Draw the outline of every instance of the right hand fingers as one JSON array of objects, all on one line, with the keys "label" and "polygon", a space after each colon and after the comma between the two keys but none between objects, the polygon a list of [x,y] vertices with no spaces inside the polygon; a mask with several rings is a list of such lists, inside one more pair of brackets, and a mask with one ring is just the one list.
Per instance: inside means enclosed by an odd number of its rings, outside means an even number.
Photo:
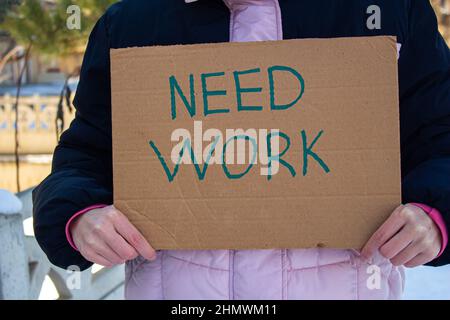
[{"label": "right hand fingers", "polygon": [[107,245],[114,250],[114,252],[121,260],[126,261],[131,260],[136,258],[139,254],[116,230],[113,224],[110,229],[104,233],[104,240]]},{"label": "right hand fingers", "polygon": [[123,258],[119,255],[117,253],[110,245],[103,240],[100,239],[94,243],[91,247],[90,249],[94,251],[94,253],[104,258],[109,261],[114,265],[121,264],[128,260]]},{"label": "right hand fingers", "polygon": [[129,220],[123,214],[116,210],[118,213],[114,226],[117,231],[137,252],[143,257],[148,260],[153,260],[156,258],[156,254],[155,250],[154,250],[143,236]]},{"label": "right hand fingers", "polygon": [[111,232],[105,232],[103,236],[94,236],[88,239],[88,244],[83,245],[80,249],[80,253],[88,260],[95,263],[105,266],[110,266],[122,264],[126,261],[136,258],[139,254],[111,227]]},{"label": "right hand fingers", "polygon": [[95,209],[80,217],[78,222],[71,228],[73,238],[80,252],[87,260],[106,266],[120,264],[128,260],[134,259],[140,254],[145,258],[152,261],[156,256],[155,252],[145,239],[133,225],[128,220],[124,215],[112,206],[100,209]]},{"label": "right hand fingers", "polygon": [[96,229],[88,234],[77,243],[78,248],[83,257],[92,262],[108,267],[115,265],[124,263],[126,259],[122,259],[104,240],[104,237],[100,233],[104,231],[96,231],[100,229]]},{"label": "right hand fingers", "polygon": [[83,252],[80,251],[85,259],[93,263],[95,263],[101,265],[105,267],[111,267],[115,265],[115,264],[104,257],[98,254],[91,250],[86,250]]}]

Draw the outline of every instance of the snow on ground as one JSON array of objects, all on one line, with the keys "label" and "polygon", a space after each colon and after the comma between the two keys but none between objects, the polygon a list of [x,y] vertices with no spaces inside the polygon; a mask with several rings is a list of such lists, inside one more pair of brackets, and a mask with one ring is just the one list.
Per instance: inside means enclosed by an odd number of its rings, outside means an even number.
[{"label": "snow on ground", "polygon": [[412,269],[406,269],[406,284],[405,288],[404,299],[415,299],[419,300],[440,299],[450,300],[450,265],[438,268],[428,267],[420,267]]}]

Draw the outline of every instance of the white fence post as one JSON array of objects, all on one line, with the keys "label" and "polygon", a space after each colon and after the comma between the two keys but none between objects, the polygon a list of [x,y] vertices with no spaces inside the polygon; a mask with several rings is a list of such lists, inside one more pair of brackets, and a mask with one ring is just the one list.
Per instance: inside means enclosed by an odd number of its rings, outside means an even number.
[{"label": "white fence post", "polygon": [[5,190],[0,190],[0,299],[29,299],[29,282],[28,259],[25,246],[22,217],[21,213],[22,205],[19,199],[13,194]]}]

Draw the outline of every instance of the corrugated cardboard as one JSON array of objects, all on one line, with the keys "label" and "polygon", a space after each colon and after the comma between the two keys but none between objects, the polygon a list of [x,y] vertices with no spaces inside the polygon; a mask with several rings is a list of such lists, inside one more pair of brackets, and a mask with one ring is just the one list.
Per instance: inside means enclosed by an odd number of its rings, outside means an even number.
[{"label": "corrugated cardboard", "polygon": [[[111,51],[113,148],[114,176],[114,203],[145,236],[156,249],[194,249],[299,248],[320,246],[340,248],[360,248],[400,202],[399,107],[397,77],[396,39],[391,37],[296,40],[250,43],[234,43],[117,49]],[[294,178],[286,166],[280,165],[278,173],[269,177],[261,174],[260,163],[254,164],[245,175],[236,180],[237,174],[245,172],[247,165],[232,165],[210,164],[201,180],[194,164],[181,164],[175,177],[170,181],[150,140],[167,163],[170,173],[177,164],[171,161],[171,152],[176,142],[171,141],[172,131],[183,127],[193,134],[194,121],[201,121],[203,132],[212,127],[225,133],[225,129],[278,129],[290,138],[290,149],[280,158],[291,164],[296,173]],[[269,69],[274,66],[288,67],[297,71],[301,78],[278,68],[273,73],[273,105],[287,104],[295,99],[303,89],[303,95],[292,107],[282,110],[271,110]],[[190,74],[196,103],[195,115],[191,116],[178,90],[182,91],[188,103],[192,102],[190,91]],[[238,110],[237,88],[234,76],[236,70],[238,75],[242,106],[261,106],[262,110]],[[209,110],[205,116],[201,74],[216,74],[203,77],[207,91],[227,90],[207,95]],[[170,78],[177,80],[179,87],[172,86],[176,114],[173,120]],[[280,152],[286,147],[286,139],[280,139]],[[209,142],[203,142],[203,148],[207,149]],[[204,167],[202,162],[199,166],[201,175]],[[197,157],[202,153],[196,149],[194,153]],[[228,113],[217,113],[226,108]]]}]

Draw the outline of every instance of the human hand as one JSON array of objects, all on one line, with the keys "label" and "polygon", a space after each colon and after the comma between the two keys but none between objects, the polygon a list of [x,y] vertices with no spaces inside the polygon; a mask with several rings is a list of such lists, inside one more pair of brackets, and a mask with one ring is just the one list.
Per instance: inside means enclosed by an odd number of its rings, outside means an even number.
[{"label": "human hand", "polygon": [[373,235],[366,244],[361,253],[362,258],[366,260],[370,259],[378,249],[382,256],[390,260],[393,265],[398,266],[403,265],[407,267],[415,267],[429,262],[435,258],[439,254],[441,246],[441,232],[434,222],[425,211],[415,205],[400,205]]},{"label": "human hand", "polygon": [[157,257],[155,251],[145,239],[142,235],[129,221],[122,213],[113,206],[106,206],[108,207],[94,209],[89,211],[78,217],[71,223],[70,230],[72,237],[74,243],[84,258],[92,262],[108,267],[116,265],[135,258],[139,255],[148,260],[153,260]]}]

